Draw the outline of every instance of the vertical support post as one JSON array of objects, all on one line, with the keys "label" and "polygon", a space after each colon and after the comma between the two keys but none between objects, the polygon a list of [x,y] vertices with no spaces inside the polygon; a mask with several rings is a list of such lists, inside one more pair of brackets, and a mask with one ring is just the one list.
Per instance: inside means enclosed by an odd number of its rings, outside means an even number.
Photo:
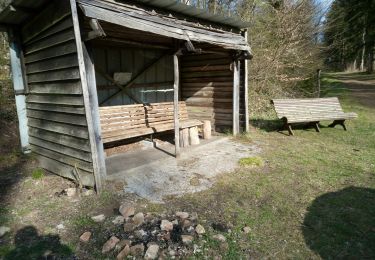
[{"label": "vertical support post", "polygon": [[240,92],[240,64],[239,60],[235,60],[233,63],[233,135],[237,135],[239,132],[240,127],[239,116],[240,100],[239,96]]},{"label": "vertical support post", "polygon": [[26,153],[30,152],[29,143],[28,127],[28,123],[26,107],[26,88],[27,84],[24,72],[23,61],[23,54],[20,40],[19,36],[14,29],[9,29],[8,34],[10,50],[10,58],[13,84],[15,95],[16,106],[19,125],[20,140],[22,152]]},{"label": "vertical support post", "polygon": [[[249,121],[249,98],[248,79],[248,72],[249,74],[248,68],[248,64],[249,62],[246,58],[244,61],[244,89],[245,115],[245,132],[249,132],[250,128]],[[247,29],[243,31],[243,35],[247,43],[248,39],[248,33]]]},{"label": "vertical support post", "polygon": [[180,155],[180,146],[179,141],[180,139],[179,134],[180,136],[179,125],[179,109],[178,105],[179,99],[179,62],[177,54],[173,54],[174,72],[174,124],[175,144],[175,155],[177,159]]},{"label": "vertical support post", "polygon": [[86,117],[91,151],[94,174],[97,193],[99,193],[103,190],[104,182],[106,176],[105,167],[103,168],[105,164],[103,147],[101,141],[99,128],[100,129],[97,97],[94,73],[93,71],[94,67],[85,46],[83,45],[81,35],[76,3],[76,0],[70,0],[74,30],[75,40],[77,48],[77,52],[83,96]]},{"label": "vertical support post", "polygon": [[321,79],[321,69],[317,69],[317,97],[320,98],[321,86],[320,77]]}]

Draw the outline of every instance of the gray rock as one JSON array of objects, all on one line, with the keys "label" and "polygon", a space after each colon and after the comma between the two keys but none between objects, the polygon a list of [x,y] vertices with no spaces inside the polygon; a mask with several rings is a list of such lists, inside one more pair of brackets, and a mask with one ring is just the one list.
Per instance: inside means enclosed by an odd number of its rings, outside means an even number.
[{"label": "gray rock", "polygon": [[71,197],[76,196],[77,193],[77,189],[75,188],[68,188],[66,189],[65,190],[65,191],[68,197]]},{"label": "gray rock", "polygon": [[189,228],[192,224],[190,220],[185,219],[185,221],[184,219],[181,223],[182,228]]},{"label": "gray rock", "polygon": [[135,208],[124,204],[120,206],[119,211],[124,218],[126,219],[135,214]]},{"label": "gray rock", "polygon": [[0,226],[0,238],[4,236],[6,233],[10,232],[10,228],[5,226]]},{"label": "gray rock", "polygon": [[125,221],[123,216],[121,214],[120,216],[116,216],[115,219],[113,219],[112,223],[116,225],[120,225],[124,223],[124,221]]},{"label": "gray rock", "polygon": [[118,254],[116,258],[117,260],[121,260],[126,259],[126,258],[130,253],[130,247],[129,245],[125,245],[124,249]]},{"label": "gray rock", "polygon": [[124,230],[125,232],[129,232],[133,231],[136,227],[133,223],[125,223],[124,226]]},{"label": "gray rock", "polygon": [[250,233],[251,229],[250,227],[246,226],[244,227],[243,227],[242,231],[246,234]]},{"label": "gray rock", "polygon": [[181,219],[185,219],[189,217],[189,213],[185,212],[176,212],[175,215]]},{"label": "gray rock", "polygon": [[181,235],[181,239],[183,243],[183,244],[188,245],[192,244],[192,243],[194,239],[194,237],[190,235]]},{"label": "gray rock", "polygon": [[143,244],[139,244],[135,245],[131,247],[130,246],[130,251],[131,255],[136,256],[143,256],[144,252],[144,248],[145,249]]},{"label": "gray rock", "polygon": [[57,230],[61,230],[65,229],[65,226],[61,223],[62,224],[58,224],[56,227]]},{"label": "gray rock", "polygon": [[91,196],[95,194],[95,191],[90,189],[84,189],[84,192],[83,190],[82,195],[87,196]]},{"label": "gray rock", "polygon": [[176,251],[174,250],[169,250],[168,254],[173,257],[176,255]]},{"label": "gray rock", "polygon": [[193,212],[190,217],[190,220],[194,221],[198,219],[198,214],[195,212]]},{"label": "gray rock", "polygon": [[168,231],[174,230],[173,229],[173,223],[167,220],[162,220],[160,226],[161,230]]},{"label": "gray rock", "polygon": [[123,240],[125,239],[121,240],[117,243],[115,247],[115,251],[119,251],[122,250],[127,244],[130,248],[132,242],[130,241],[132,240]]},{"label": "gray rock", "polygon": [[198,224],[195,229],[195,232],[199,235],[201,235],[205,233],[205,229],[202,225]]},{"label": "gray rock", "polygon": [[139,239],[141,239],[148,234],[143,230],[142,229],[140,230],[136,230],[134,233],[135,237]]},{"label": "gray rock", "polygon": [[120,241],[117,237],[113,236],[103,245],[102,249],[102,253],[106,253],[110,251],[115,248],[116,244]]},{"label": "gray rock", "polygon": [[144,222],[144,214],[140,212],[141,213],[138,213],[134,216],[132,220],[133,220],[133,224],[137,226],[139,226],[143,224]]},{"label": "gray rock", "polygon": [[217,241],[222,242],[226,242],[226,240],[225,236],[224,236],[221,234],[217,234],[212,237],[212,238]]},{"label": "gray rock", "polygon": [[85,232],[80,236],[80,240],[81,242],[86,243],[90,240],[92,233],[88,231],[86,232]]},{"label": "gray rock", "polygon": [[104,214],[99,214],[101,215],[93,216],[90,218],[95,222],[99,223],[104,221],[106,218]]},{"label": "gray rock", "polygon": [[145,254],[144,258],[150,260],[156,259],[158,256],[159,250],[159,246],[156,244],[151,244],[148,248]]}]

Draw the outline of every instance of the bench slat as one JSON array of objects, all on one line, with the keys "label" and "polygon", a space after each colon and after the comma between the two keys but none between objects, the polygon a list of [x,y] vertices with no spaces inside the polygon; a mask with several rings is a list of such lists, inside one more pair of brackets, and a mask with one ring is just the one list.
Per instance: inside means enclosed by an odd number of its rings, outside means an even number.
[{"label": "bench slat", "polygon": [[[126,105],[106,107],[100,107],[99,109],[102,132],[102,138],[104,143],[112,142],[135,137],[166,131],[174,129],[174,106],[173,102],[164,102],[162,103],[155,103],[144,105],[145,104]],[[201,125],[204,124],[200,121],[195,119],[188,119],[188,114],[186,104],[183,100],[179,104],[180,129]]]},{"label": "bench slat", "polygon": [[272,100],[278,117],[279,119],[286,118],[288,123],[316,122],[320,121],[329,120],[343,120],[356,118],[358,114],[352,113],[344,113],[337,97],[330,98],[322,98],[300,99],[278,99]]}]

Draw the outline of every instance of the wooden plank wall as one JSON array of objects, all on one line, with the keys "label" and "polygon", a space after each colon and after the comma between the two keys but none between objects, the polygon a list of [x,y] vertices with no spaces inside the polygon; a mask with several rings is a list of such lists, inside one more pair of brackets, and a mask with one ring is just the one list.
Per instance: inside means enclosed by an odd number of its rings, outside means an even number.
[{"label": "wooden plank wall", "polygon": [[242,132],[246,131],[246,122],[245,107],[247,103],[245,101],[245,60],[241,60],[240,63],[240,113],[239,117],[240,123],[240,132]]},{"label": "wooden plank wall", "polygon": [[233,122],[233,73],[231,70],[231,58],[229,54],[222,53],[224,55],[214,54],[187,55],[181,56],[181,92],[182,100],[186,101],[189,117],[201,120],[211,120],[212,128],[219,131],[231,130]]},{"label": "wooden plank wall", "polygon": [[[97,46],[93,48],[95,65],[101,67],[106,73],[112,77],[115,72],[129,72],[134,75],[143,69],[145,65],[155,58],[161,56],[162,50],[152,49],[126,48]],[[148,71],[141,76],[130,89],[131,93],[136,97],[146,103],[169,102],[173,101],[173,61],[172,56],[166,56]],[[119,89],[103,78],[100,74],[96,73],[99,103],[100,103]],[[134,104],[134,101],[128,97],[124,92],[107,101],[101,106],[108,106]]]},{"label": "wooden plank wall", "polygon": [[41,13],[22,29],[22,37],[29,94],[26,100],[31,150],[38,155],[41,167],[65,177],[74,179],[73,172],[74,167],[77,167],[84,185],[93,186],[94,182],[92,159],[88,134],[77,55],[77,48],[75,43],[71,12],[68,1],[54,1],[49,5]]}]

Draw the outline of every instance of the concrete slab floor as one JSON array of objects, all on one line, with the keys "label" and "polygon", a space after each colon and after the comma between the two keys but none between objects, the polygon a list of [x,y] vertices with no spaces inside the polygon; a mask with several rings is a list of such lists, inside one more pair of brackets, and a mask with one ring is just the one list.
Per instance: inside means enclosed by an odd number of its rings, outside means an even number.
[{"label": "concrete slab floor", "polygon": [[174,150],[174,145],[166,145],[159,148],[155,148],[151,147],[147,149],[129,152],[108,157],[106,161],[108,180],[113,181],[124,181],[126,184],[123,191],[137,194],[139,196],[155,203],[163,203],[163,197],[168,196],[180,196],[186,193],[198,192],[209,188],[215,183],[215,178],[220,174],[229,173],[235,170],[238,165],[238,159],[253,156],[259,153],[259,148],[254,144],[246,144],[235,141],[228,137],[214,137],[209,140],[201,140],[201,145],[182,148],[180,159],[173,158]]}]

